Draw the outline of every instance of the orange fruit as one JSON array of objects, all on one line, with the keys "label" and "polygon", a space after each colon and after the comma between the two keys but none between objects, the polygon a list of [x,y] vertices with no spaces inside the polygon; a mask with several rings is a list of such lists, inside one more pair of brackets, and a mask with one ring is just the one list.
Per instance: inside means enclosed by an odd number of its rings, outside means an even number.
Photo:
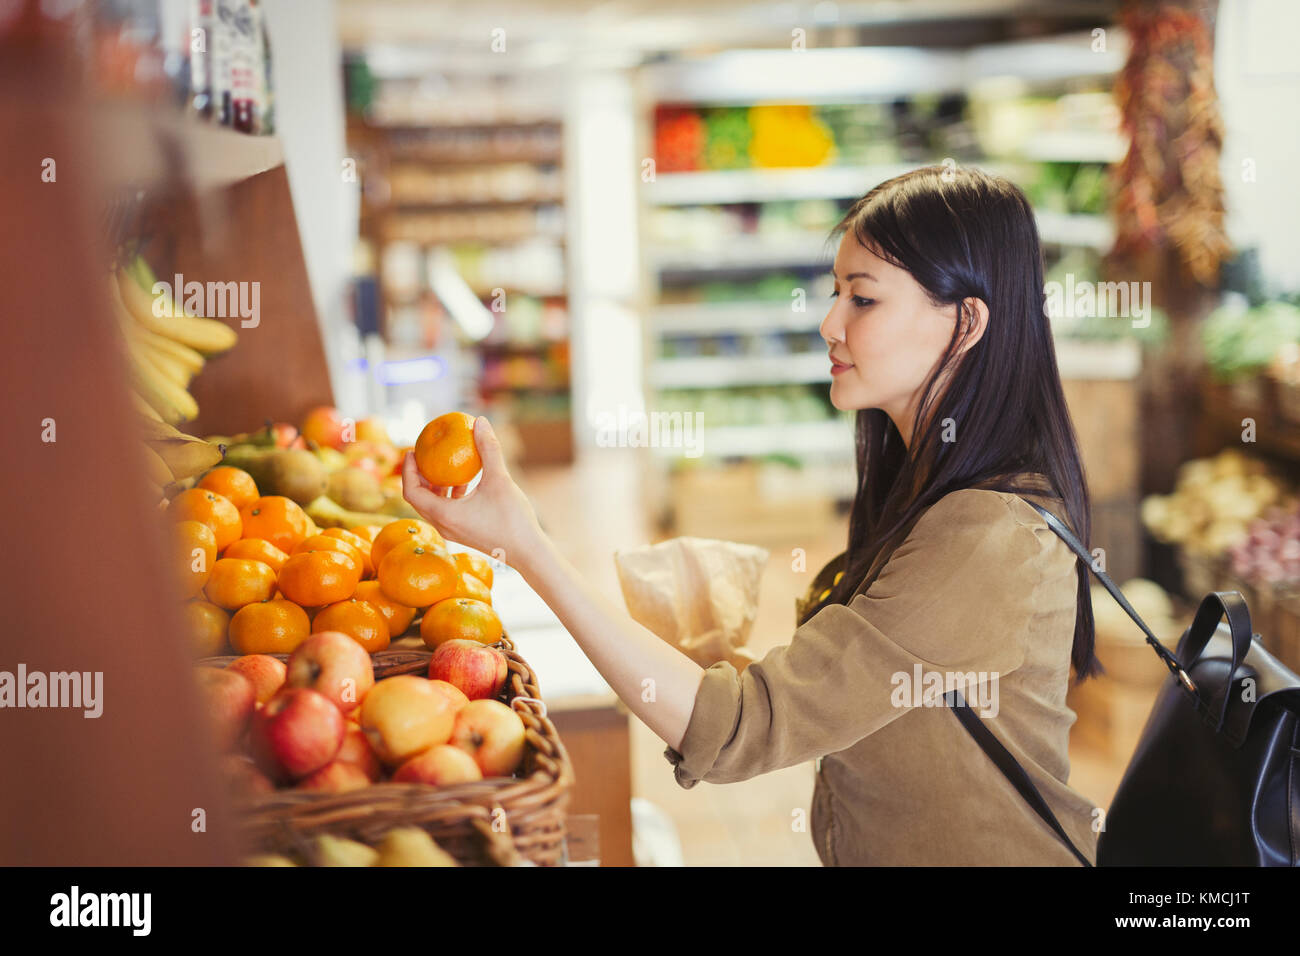
[{"label": "orange fruit", "polygon": [[184,598],[192,598],[199,594],[209,579],[217,556],[216,536],[211,527],[197,520],[184,520],[176,523],[172,528],[174,565]]},{"label": "orange fruit", "polygon": [[427,522],[417,519],[404,519],[387,524],[376,535],[372,543],[371,552],[372,565],[377,572],[384,558],[393,547],[402,542],[413,541],[433,545],[439,548],[445,547],[445,541],[433,526]]},{"label": "orange fruit", "polygon": [[360,580],[361,568],[352,558],[340,551],[332,550],[311,550],[291,555],[280,571],[277,583],[282,594],[290,601],[304,607],[319,607],[348,599],[352,596]]},{"label": "orange fruit", "polygon": [[453,596],[457,598],[468,598],[480,601],[487,604],[491,605],[491,596],[489,588],[480,579],[469,573],[462,572],[458,576],[457,586]]},{"label": "orange fruit", "polygon": [[223,557],[261,561],[271,567],[277,574],[289,556],[271,543],[263,539],[245,537],[231,544],[224,553]]},{"label": "orange fruit", "polygon": [[416,614],[416,609],[399,604],[385,596],[377,580],[369,580],[360,582],[353,597],[373,605],[381,612],[387,621],[390,637],[398,637],[408,629]]},{"label": "orange fruit", "polygon": [[459,580],[459,574],[450,555],[436,546],[415,541],[405,541],[387,552],[379,566],[378,579],[382,592],[391,600],[409,607],[424,607],[453,596]]},{"label": "orange fruit", "polygon": [[285,554],[292,553],[298,543],[308,536],[313,525],[301,506],[289,498],[281,496],[263,496],[246,506],[240,513],[243,524],[243,537],[258,538],[268,541]]},{"label": "orange fruit", "polygon": [[229,615],[225,610],[205,600],[197,599],[186,602],[182,609],[183,620],[196,656],[202,657],[219,655],[224,647],[226,639],[229,620]]},{"label": "orange fruit", "polygon": [[463,598],[454,598],[439,602],[426,611],[420,626],[420,632],[426,646],[433,649],[450,640],[464,639],[477,641],[484,644],[493,644],[502,637],[503,629],[499,617],[491,607],[479,601]]},{"label": "orange fruit", "polygon": [[458,552],[453,556],[460,572],[471,574],[477,578],[490,588],[493,582],[493,569],[488,560],[484,557],[463,552]]},{"label": "orange fruit", "polygon": [[421,474],[435,487],[448,487],[468,484],[481,469],[482,463],[475,444],[473,432],[475,418],[463,412],[452,412],[437,417],[426,425],[418,437],[414,449],[416,464]]},{"label": "orange fruit", "polygon": [[[309,542],[314,543],[314,547],[319,550],[340,550],[352,557],[363,567],[362,575],[363,579],[372,575],[373,570],[369,554],[369,544],[351,533],[339,528],[331,528],[305,539],[298,547],[298,551],[306,550]],[[335,545],[329,545],[332,540]]]},{"label": "orange fruit", "polygon": [[319,447],[342,448],[344,420],[335,407],[321,406],[310,411],[302,423],[301,436],[309,442],[313,442]]},{"label": "orange fruit", "polygon": [[271,599],[276,585],[276,575],[269,566],[259,561],[229,558],[223,558],[216,561],[212,569],[212,573],[204,589],[207,599],[218,606],[230,610],[236,610],[246,605]]},{"label": "orange fruit", "polygon": [[372,544],[377,534],[381,531],[383,526],[382,525],[360,525],[349,529],[350,532],[368,543]]},{"label": "orange fruit", "polygon": [[197,484],[198,488],[209,490],[226,497],[240,511],[259,497],[259,492],[253,477],[243,470],[232,466],[218,466],[205,473]]},{"label": "orange fruit", "polygon": [[209,490],[195,487],[179,493],[172,499],[167,512],[173,521],[196,520],[208,525],[214,532],[218,552],[223,551],[231,543],[239,538],[242,532],[242,522],[239,510],[224,496]]},{"label": "orange fruit", "polygon": [[390,629],[384,614],[375,606],[363,600],[353,598],[332,604],[320,610],[312,621],[311,632],[339,631],[353,638],[367,651],[373,653],[387,648],[390,642]]},{"label": "orange fruit", "polygon": [[271,599],[243,606],[234,615],[229,624],[230,644],[239,655],[290,653],[310,635],[311,627],[307,614],[301,607],[289,601],[278,599]]}]

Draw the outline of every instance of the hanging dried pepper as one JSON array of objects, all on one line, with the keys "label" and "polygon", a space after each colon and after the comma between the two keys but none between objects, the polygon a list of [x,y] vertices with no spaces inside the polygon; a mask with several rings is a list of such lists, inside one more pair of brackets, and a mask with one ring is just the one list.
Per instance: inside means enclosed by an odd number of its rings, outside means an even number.
[{"label": "hanging dried pepper", "polygon": [[1117,80],[1115,91],[1131,147],[1123,161],[1113,169],[1117,239],[1106,260],[1111,268],[1133,261],[1140,252],[1152,248],[1174,248],[1182,272],[1205,288],[1217,285],[1220,266],[1233,252],[1224,227],[1223,187],[1218,168],[1224,132],[1213,83],[1211,34],[1206,20],[1201,15],[1170,3],[1129,0],[1119,17],[1131,40],[1131,53]]}]

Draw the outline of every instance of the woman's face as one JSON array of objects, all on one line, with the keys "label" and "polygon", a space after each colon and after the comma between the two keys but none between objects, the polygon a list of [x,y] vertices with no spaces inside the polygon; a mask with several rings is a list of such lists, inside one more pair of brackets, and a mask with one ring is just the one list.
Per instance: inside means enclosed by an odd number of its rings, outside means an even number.
[{"label": "woman's face", "polygon": [[[832,365],[831,402],[838,410],[880,409],[889,414],[906,442],[910,442],[911,424],[922,386],[940,360],[952,336],[957,312],[955,305],[936,307],[909,273],[867,250],[850,231],[842,238],[832,270],[835,284],[832,306],[818,331],[827,342]],[[981,300],[968,299],[976,314],[969,343],[963,343],[962,352],[982,336],[987,313]]]}]

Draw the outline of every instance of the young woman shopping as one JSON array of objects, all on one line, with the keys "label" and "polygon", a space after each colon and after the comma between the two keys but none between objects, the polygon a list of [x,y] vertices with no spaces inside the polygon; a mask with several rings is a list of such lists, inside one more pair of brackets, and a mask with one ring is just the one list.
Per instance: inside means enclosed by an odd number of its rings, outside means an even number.
[{"label": "young woman shopping", "polygon": [[408,456],[403,480],[407,500],[448,538],[488,553],[499,548],[555,613],[625,704],[668,744],[667,757],[681,786],[739,781],[810,760],[818,767],[809,823],[818,854],[826,865],[1080,865],[1074,854],[1013,786],[937,695],[956,687],[1025,770],[1075,847],[1092,863],[1100,810],[1069,786],[1068,733],[1075,716],[1065,703],[1071,667],[1081,680],[1096,670],[1087,570],[1025,499],[1042,504],[1088,544],[1090,514],[1083,472],[1059,377],[1045,303],[1042,258],[1032,209],[1015,185],[974,170],[925,167],[884,182],[854,204],[835,231],[834,298],[819,329],[828,346],[834,407],[855,410],[858,481],[846,550],[816,576],[792,639],[739,672],[727,661],[703,668],[630,618],[614,600],[593,590],[543,533],[528,501],[507,473],[496,438],[482,417],[474,429],[484,468],[474,490],[429,488]]}]

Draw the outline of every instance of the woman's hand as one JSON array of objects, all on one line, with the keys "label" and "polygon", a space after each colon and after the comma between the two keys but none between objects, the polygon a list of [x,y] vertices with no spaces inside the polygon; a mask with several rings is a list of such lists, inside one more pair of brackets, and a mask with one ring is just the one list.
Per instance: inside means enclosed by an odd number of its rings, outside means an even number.
[{"label": "woman's hand", "polygon": [[515,566],[515,559],[527,553],[542,533],[531,504],[509,476],[499,442],[486,418],[481,416],[476,419],[473,435],[482,463],[481,479],[471,492],[466,485],[449,488],[432,486],[419,472],[413,454],[408,452],[403,467],[403,494],[406,501],[447,539],[470,547]]}]

